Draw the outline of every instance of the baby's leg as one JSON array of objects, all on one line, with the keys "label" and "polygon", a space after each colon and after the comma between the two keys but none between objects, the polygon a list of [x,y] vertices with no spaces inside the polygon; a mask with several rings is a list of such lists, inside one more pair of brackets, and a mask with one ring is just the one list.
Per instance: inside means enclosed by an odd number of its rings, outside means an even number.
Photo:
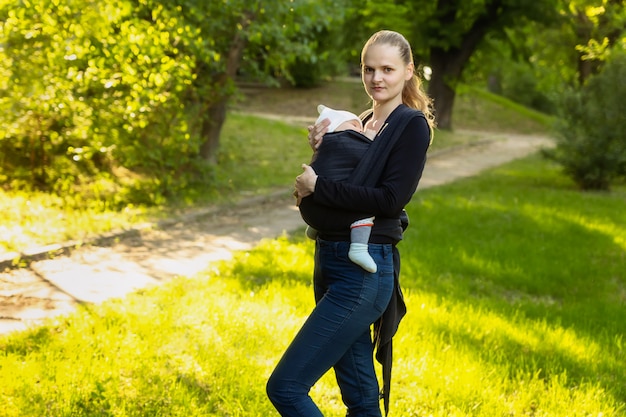
[{"label": "baby's leg", "polygon": [[373,273],[377,271],[377,266],[368,251],[368,244],[372,226],[373,226],[374,217],[358,220],[351,224],[351,242],[348,255],[349,259],[367,271]]}]

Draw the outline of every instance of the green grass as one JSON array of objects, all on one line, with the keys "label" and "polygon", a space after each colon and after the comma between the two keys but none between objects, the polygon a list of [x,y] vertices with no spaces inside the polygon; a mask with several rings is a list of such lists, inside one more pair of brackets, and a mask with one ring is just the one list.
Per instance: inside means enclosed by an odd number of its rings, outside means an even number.
[{"label": "green grass", "polygon": [[[402,244],[402,282],[409,311],[395,339],[391,416],[462,416],[483,417],[506,416],[602,417],[626,415],[626,364],[624,335],[626,331],[626,226],[623,215],[626,187],[618,184],[611,193],[582,193],[549,162],[534,156],[452,184],[418,191],[408,208],[412,223]],[[299,233],[265,241],[253,251],[237,253],[233,261],[217,264],[196,277],[182,277],[169,283],[96,305],[89,305],[37,328],[0,337],[0,416],[277,416],[263,392],[268,375],[313,305],[311,285],[312,244]],[[238,114],[230,116],[224,130],[220,169],[203,202],[219,203],[288,186],[311,153],[306,146],[304,128]],[[73,238],[78,232],[96,230],[89,218],[118,227],[168,214],[167,206],[155,212],[131,207],[128,213],[68,212],[52,196],[2,194],[2,239],[15,249],[39,238]],[[545,133],[545,125],[487,97],[459,95],[457,128],[503,129]],[[345,415],[331,371],[310,392],[327,417]],[[447,147],[481,138],[438,132],[434,146]]]},{"label": "green grass", "polygon": [[296,176],[302,171],[300,167],[303,162],[309,162],[311,158],[311,151],[306,139],[307,132],[305,126],[295,126],[276,121],[268,120],[256,117],[238,114],[230,114],[224,129],[221,145],[218,172],[216,176],[219,193],[222,197],[235,198],[239,195],[262,194],[277,188],[285,188],[292,185]]},{"label": "green grass", "polygon": [[28,193],[17,191],[8,192],[0,189],[0,254],[4,252],[23,251],[33,247],[72,240],[78,240],[109,231],[129,228],[158,215],[157,210],[130,206],[121,211],[113,211],[100,208],[91,208],[69,209],[62,197],[41,192]]},{"label": "green grass", "polygon": [[[626,187],[621,186],[611,193],[580,193],[555,165],[533,156],[450,185],[419,191],[408,207],[411,225],[400,248],[403,257],[401,278],[409,310],[394,341],[394,371],[391,400],[393,416],[485,416],[626,416],[625,312],[626,290],[626,225],[623,220]],[[273,367],[313,305],[310,281],[313,244],[299,233],[265,241],[253,251],[237,253],[233,261],[216,265],[198,276],[178,279],[167,284],[95,306],[87,306],[38,328],[0,338],[1,416],[277,416],[265,396],[264,385]],[[345,415],[331,371],[315,386],[311,394],[327,417]]]},{"label": "green grass", "polygon": [[457,90],[453,115],[453,128],[528,134],[547,133],[551,131],[554,123],[553,118],[541,113],[518,104],[504,97],[491,93],[484,89],[472,86],[461,85]]}]

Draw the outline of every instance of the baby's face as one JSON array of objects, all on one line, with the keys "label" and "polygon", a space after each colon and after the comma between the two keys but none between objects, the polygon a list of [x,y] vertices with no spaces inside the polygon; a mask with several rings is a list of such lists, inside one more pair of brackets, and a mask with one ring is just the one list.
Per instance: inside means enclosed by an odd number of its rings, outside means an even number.
[{"label": "baby's face", "polygon": [[358,120],[354,119],[351,120],[347,121],[346,121],[337,126],[338,127],[334,130],[336,131],[353,130],[359,131],[357,132],[362,132],[362,128],[361,124]]}]

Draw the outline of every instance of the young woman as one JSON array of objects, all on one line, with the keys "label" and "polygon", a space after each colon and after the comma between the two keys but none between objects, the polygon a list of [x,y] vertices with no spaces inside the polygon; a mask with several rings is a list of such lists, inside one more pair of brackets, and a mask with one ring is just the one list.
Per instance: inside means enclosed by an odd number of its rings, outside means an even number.
[{"label": "young woman", "polygon": [[[415,192],[423,170],[434,124],[429,97],[422,91],[420,81],[416,75],[410,45],[401,34],[391,31],[381,31],[373,34],[362,49],[362,79],[365,90],[372,100],[372,109],[362,115],[364,131],[375,138],[359,165],[360,173],[350,181],[335,181],[317,175],[309,165],[303,164],[303,173],[296,178],[295,189],[300,198],[311,196],[321,210],[335,209],[338,214],[348,212],[368,212],[377,217],[369,238],[368,251],[378,266],[375,273],[368,272],[351,262],[348,256],[350,241],[349,229],[318,230],[313,278],[316,306],[284,354],[267,383],[268,396],[281,416],[323,416],[309,395],[310,388],[330,369],[334,369],[348,417],[380,417],[379,388],[373,361],[374,345],[378,346],[376,356],[383,364],[385,410],[388,405],[391,352],[389,343],[405,311],[398,279],[400,261],[396,245],[402,238],[404,227],[401,218],[404,208]],[[326,120],[309,127],[309,142],[313,150],[317,148],[330,122]],[[374,323],[374,342],[370,329]]]}]

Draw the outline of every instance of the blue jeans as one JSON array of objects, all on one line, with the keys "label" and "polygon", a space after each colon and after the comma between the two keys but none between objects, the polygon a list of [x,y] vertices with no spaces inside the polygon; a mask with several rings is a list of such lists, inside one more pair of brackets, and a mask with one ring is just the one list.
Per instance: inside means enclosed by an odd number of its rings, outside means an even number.
[{"label": "blue jeans", "polygon": [[373,357],[374,344],[371,339],[370,327],[382,314],[388,305],[394,286],[392,245],[386,244],[369,244],[369,251],[378,266],[377,273],[368,273],[348,259],[349,242],[332,242],[318,239],[316,244],[314,278],[314,287],[316,306],[284,354],[267,383],[267,395],[282,417],[304,416],[309,417],[323,416],[309,395],[310,388],[333,366],[341,393],[342,399],[347,408],[347,417],[381,417],[379,401],[379,387],[374,368]]}]

